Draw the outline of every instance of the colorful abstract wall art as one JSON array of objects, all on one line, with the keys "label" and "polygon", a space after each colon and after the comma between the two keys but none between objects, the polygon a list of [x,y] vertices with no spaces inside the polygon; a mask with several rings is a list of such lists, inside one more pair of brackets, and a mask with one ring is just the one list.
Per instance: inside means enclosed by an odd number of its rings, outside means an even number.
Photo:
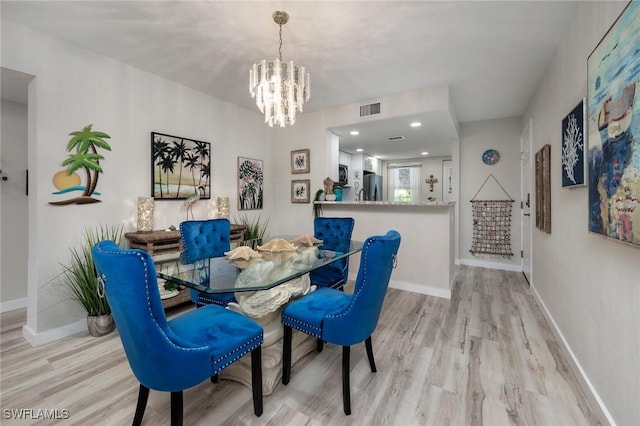
[{"label": "colorful abstract wall art", "polygon": [[629,3],[623,12],[588,58],[588,123],[589,215],[589,231],[640,247],[640,92],[640,2],[634,1]]}]

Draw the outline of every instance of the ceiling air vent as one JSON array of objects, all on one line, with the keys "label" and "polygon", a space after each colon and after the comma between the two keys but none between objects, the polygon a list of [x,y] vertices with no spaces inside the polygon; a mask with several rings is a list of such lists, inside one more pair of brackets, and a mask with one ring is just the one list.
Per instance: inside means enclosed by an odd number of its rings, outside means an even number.
[{"label": "ceiling air vent", "polygon": [[381,102],[376,102],[378,103],[374,103],[360,106],[360,117],[366,117],[374,115],[379,115],[381,112]]},{"label": "ceiling air vent", "polygon": [[388,140],[391,141],[403,140],[407,138],[404,136],[395,136],[393,137],[388,137]]}]

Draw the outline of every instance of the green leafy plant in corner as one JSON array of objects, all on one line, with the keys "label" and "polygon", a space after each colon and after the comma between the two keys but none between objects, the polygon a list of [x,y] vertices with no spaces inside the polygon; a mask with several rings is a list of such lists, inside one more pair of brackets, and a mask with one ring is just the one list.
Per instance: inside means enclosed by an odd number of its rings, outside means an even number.
[{"label": "green leafy plant in corner", "polygon": [[68,264],[61,264],[63,271],[62,277],[63,283],[71,298],[79,303],[89,316],[97,316],[109,314],[111,310],[102,290],[98,286],[98,275],[92,258],[92,248],[98,242],[104,240],[113,240],[120,246],[124,229],[121,224],[117,226],[102,226],[92,229],[86,229],[84,233],[84,240],[81,246],[70,248],[70,259]]}]

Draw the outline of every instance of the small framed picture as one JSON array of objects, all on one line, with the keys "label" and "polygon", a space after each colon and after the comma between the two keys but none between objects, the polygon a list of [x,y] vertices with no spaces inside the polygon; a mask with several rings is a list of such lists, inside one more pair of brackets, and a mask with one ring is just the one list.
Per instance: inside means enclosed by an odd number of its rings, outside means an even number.
[{"label": "small framed picture", "polygon": [[304,180],[291,180],[291,203],[310,203],[310,179]]},{"label": "small framed picture", "polygon": [[291,151],[291,174],[310,173],[310,149],[304,149],[302,150],[297,150]]}]

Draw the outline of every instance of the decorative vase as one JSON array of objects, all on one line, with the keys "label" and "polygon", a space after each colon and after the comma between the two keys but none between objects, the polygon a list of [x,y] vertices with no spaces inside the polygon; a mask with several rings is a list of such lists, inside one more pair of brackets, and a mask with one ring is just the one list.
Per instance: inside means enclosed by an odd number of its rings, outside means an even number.
[{"label": "decorative vase", "polygon": [[343,190],[340,188],[335,188],[334,191],[335,197],[335,201],[342,201],[343,194]]},{"label": "decorative vase", "polygon": [[325,195],[326,201],[336,201],[336,195],[334,194],[327,194]]},{"label": "decorative vase", "polygon": [[149,232],[153,231],[153,222],[154,200],[152,197],[138,197],[137,212],[137,228],[138,232]]},{"label": "decorative vase", "polygon": [[87,322],[88,330],[91,336],[98,337],[105,335],[111,332],[115,329],[115,324],[113,319],[112,314],[104,314],[106,315],[94,316],[87,316]]}]

